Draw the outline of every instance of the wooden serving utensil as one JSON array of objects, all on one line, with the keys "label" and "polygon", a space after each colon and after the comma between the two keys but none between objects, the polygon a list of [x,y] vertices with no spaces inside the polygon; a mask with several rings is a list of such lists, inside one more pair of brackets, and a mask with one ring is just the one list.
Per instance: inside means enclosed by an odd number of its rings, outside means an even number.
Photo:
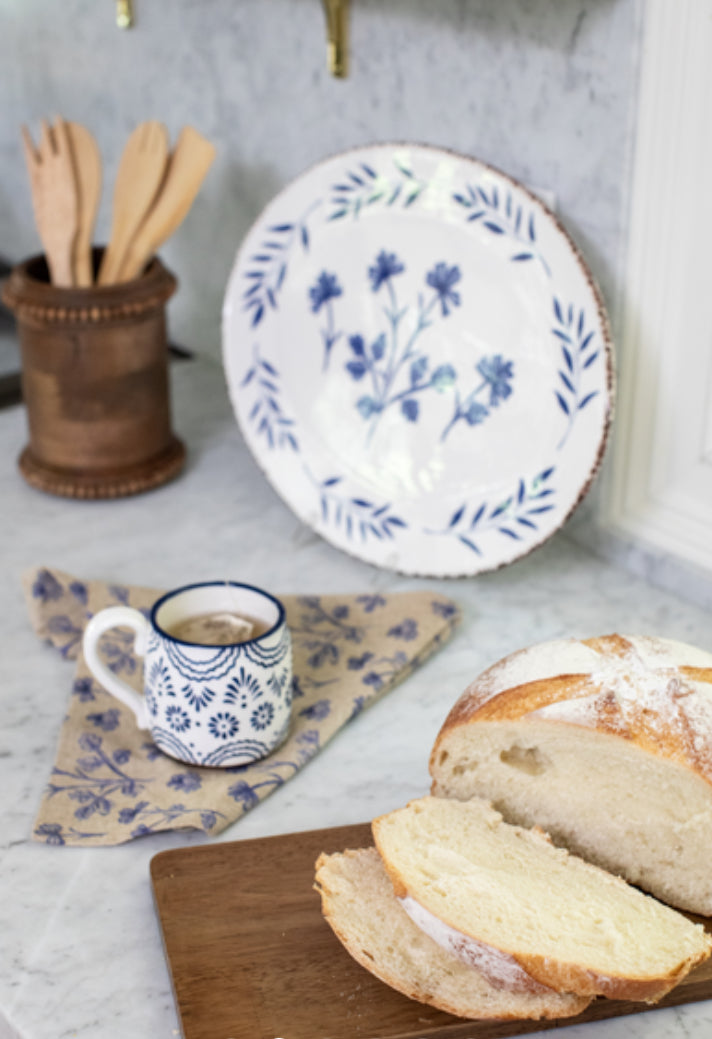
[{"label": "wooden serving utensil", "polygon": [[214,159],[216,151],[214,146],[195,129],[189,126],[181,131],[173,153],[170,159],[164,183],[154,204],[132,240],[120,270],[118,280],[123,282],[137,277],[148,261],[185,218]]},{"label": "wooden serving utensil", "polygon": [[83,287],[90,286],[93,282],[92,249],[92,240],[97,211],[101,194],[102,168],[101,156],[94,137],[83,125],[68,120],[66,126],[73,158],[77,185],[78,205],[77,228],[73,256],[74,284]]},{"label": "wooden serving utensil", "polygon": [[74,285],[73,252],[77,228],[78,203],[76,181],[67,126],[61,118],[57,118],[53,128],[42,119],[39,149],[35,148],[28,130],[23,125],[22,135],[27,166],[30,178],[35,220],[44,249],[52,284],[67,287]]},{"label": "wooden serving utensil", "polygon": [[98,283],[103,285],[116,282],[129,245],[155,200],[165,176],[169,153],[168,135],[165,126],[157,121],[153,120],[140,124],[130,136],[123,153],[118,170],[114,191],[111,236],[99,269]]}]

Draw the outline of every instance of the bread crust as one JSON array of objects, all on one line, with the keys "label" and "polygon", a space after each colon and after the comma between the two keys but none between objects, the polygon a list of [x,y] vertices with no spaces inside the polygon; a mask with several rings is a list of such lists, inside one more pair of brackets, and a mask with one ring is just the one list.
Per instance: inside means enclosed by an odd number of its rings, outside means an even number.
[{"label": "bread crust", "polygon": [[574,964],[556,963],[542,956],[518,957],[518,962],[532,977],[558,991],[574,992],[580,995],[602,995],[608,998],[644,1002],[652,1004],[656,1003],[671,990],[696,966],[707,958],[709,954],[701,954],[683,961],[665,979],[654,979],[649,981],[605,976],[592,971],[583,969]]},{"label": "bread crust", "polygon": [[[516,721],[530,716],[556,724],[567,723],[584,727],[621,738],[654,755],[690,769],[712,786],[712,657],[684,644],[662,639],[615,634],[582,640],[573,639],[543,644],[509,655],[476,678],[452,707],[436,739],[430,757],[430,770],[435,780],[438,759],[444,740],[457,728],[482,721]],[[584,666],[570,670],[566,668],[566,657],[576,655]],[[534,676],[551,662],[547,677],[524,678],[528,664]],[[643,682],[645,693],[637,701],[631,694],[631,689]],[[556,674],[557,655],[564,666]],[[701,666],[706,656],[710,666]],[[586,650],[590,660],[585,667]]]}]

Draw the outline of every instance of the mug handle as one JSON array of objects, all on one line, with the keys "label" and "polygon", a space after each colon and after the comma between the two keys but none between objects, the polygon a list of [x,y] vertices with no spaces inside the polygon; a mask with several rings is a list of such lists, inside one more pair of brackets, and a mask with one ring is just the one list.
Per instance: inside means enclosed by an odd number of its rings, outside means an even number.
[{"label": "mug handle", "polygon": [[97,647],[100,637],[111,628],[123,626],[132,628],[135,633],[134,652],[141,657],[145,656],[151,626],[144,616],[138,610],[125,606],[108,607],[94,615],[86,626],[83,638],[83,652],[87,665],[94,676],[106,690],[134,712],[139,729],[150,730],[149,715],[144,697],[140,696],[130,685],[115,675],[100,658]]}]

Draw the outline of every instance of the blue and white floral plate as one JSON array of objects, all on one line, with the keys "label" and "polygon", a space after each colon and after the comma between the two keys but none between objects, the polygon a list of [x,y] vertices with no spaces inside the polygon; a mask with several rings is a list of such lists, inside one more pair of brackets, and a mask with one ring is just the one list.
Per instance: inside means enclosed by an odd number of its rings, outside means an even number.
[{"label": "blue and white floral plate", "polygon": [[231,400],[247,444],[273,487],[304,522],[338,548],[376,565],[412,575],[469,576],[512,562],[552,536],[583,498],[600,462],[610,423],[613,392],[612,352],[603,300],[571,239],[543,203],[519,184],[478,161],[423,145],[376,145],[337,155],[302,174],[266,207],[241,246],[228,284],[223,313],[223,359]]}]

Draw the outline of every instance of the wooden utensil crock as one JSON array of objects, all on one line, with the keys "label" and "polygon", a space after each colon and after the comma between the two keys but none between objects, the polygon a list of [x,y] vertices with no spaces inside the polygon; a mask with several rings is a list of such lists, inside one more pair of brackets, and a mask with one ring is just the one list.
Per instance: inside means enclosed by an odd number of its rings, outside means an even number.
[{"label": "wooden utensil crock", "polygon": [[[21,350],[23,394],[28,416],[29,442],[19,457],[19,468],[27,482],[40,490],[67,497],[86,499],[114,498],[138,493],[162,484],[177,474],[183,466],[186,448],[171,432],[165,304],[177,287],[176,279],[155,257],[141,276],[123,284],[82,288],[60,288],[50,284],[45,256],[36,256],[17,266],[4,286],[3,299],[16,316]],[[95,272],[99,265],[102,250],[94,251]]]}]

